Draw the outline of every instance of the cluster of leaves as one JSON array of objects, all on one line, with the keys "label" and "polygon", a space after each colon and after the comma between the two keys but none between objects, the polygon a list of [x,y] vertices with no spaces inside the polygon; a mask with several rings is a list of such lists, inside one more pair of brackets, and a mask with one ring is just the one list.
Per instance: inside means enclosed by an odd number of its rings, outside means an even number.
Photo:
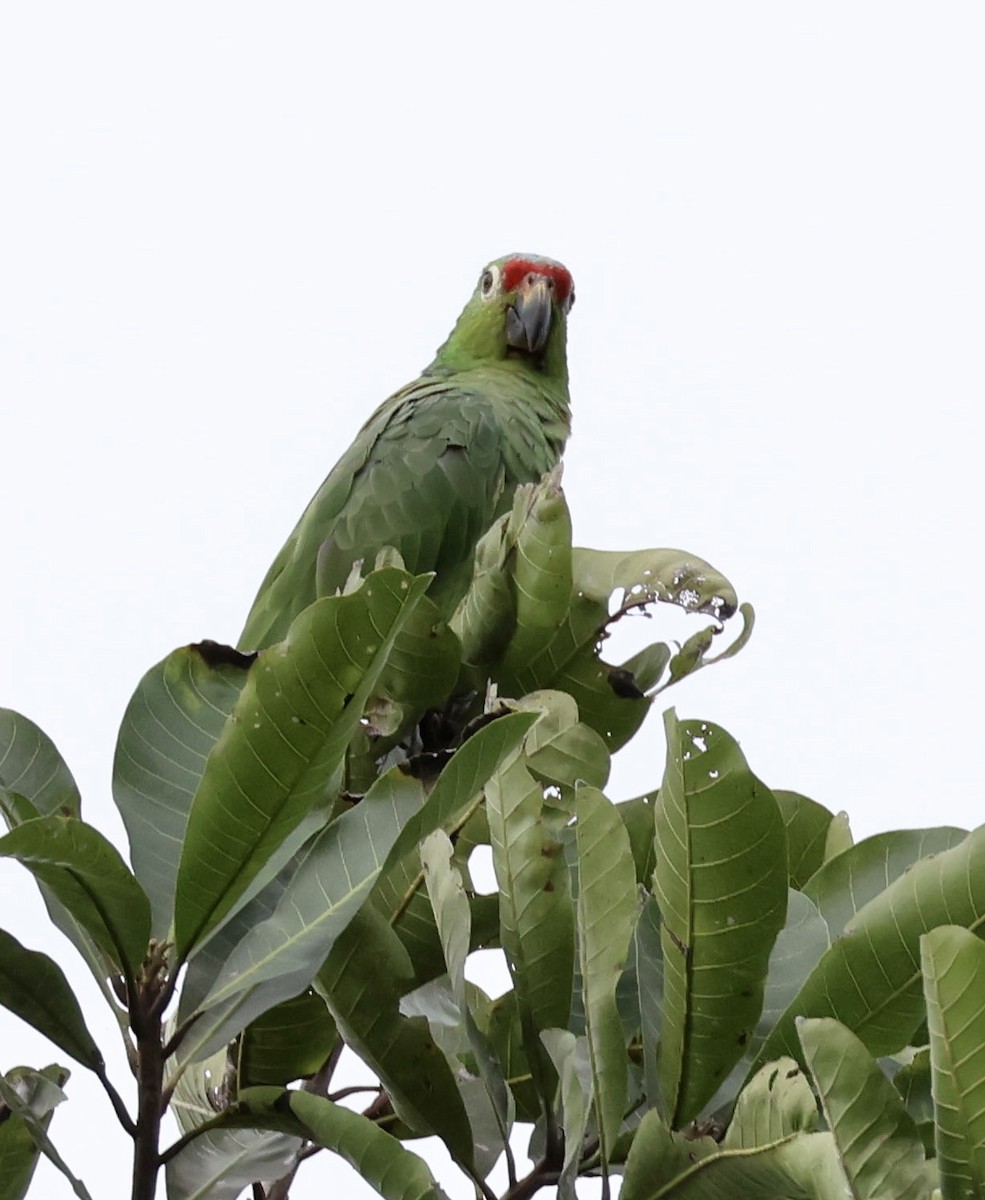
[{"label": "cluster of leaves", "polygon": [[[448,626],[426,596],[427,582],[390,561],[299,615],[284,642],[251,656],[209,642],[176,650],[142,679],[124,715],[115,759],[114,796],[129,833],[131,867],[80,814],[79,792],[52,742],[24,716],[0,713],[0,807],[9,828],[0,849],[34,874],[53,922],[83,955],[117,1020],[138,1087],[133,1115],[117,1093],[64,974],[53,960],[0,933],[0,1000],[98,1078],[135,1146],[133,1200],[149,1200],[163,1166],[169,1199],[286,1196],[300,1163],[322,1147],[343,1156],[388,1200],[443,1194],[408,1141],[435,1134],[486,1200],[490,1168],[505,1156],[510,1200],[550,1187],[571,1198],[580,1175],[621,1173],[623,1200],[675,1197],[887,1197],[979,1195],[985,1187],[985,1016],[973,985],[985,950],[974,933],[985,910],[984,837],[948,829],[889,834],[852,846],[845,821],[796,793],[772,792],[752,774],[736,742],[718,726],[666,716],[667,757],[659,791],[616,805],[604,796],[611,754],[636,733],[657,693],[712,661],[712,642],[738,607],[731,586],[707,564],[675,550],[614,554],[572,549],[567,506],[555,479],[518,491],[514,509],[479,544],[473,585]],[[52,1157],[81,1198],[89,1194],[56,1153],[46,1129],[69,1072],[13,1069],[2,1080],[0,1198],[25,1196],[38,1152]],[[615,667],[601,657],[608,628],[627,613],[663,601],[712,617],[683,647],[657,643]],[[345,1106],[331,1079],[343,1044],[374,1074],[364,1111]],[[494,1001],[465,975],[470,951],[501,947],[513,988]],[[518,1175],[509,1142],[515,1122],[530,1123],[532,1171]],[[499,892],[481,895],[469,867],[482,845],[491,856]],[[178,1141],[160,1148],[160,1111],[170,1102],[180,1128]],[[742,607],[743,632],[718,658],[735,653],[751,632],[751,610]]]}]

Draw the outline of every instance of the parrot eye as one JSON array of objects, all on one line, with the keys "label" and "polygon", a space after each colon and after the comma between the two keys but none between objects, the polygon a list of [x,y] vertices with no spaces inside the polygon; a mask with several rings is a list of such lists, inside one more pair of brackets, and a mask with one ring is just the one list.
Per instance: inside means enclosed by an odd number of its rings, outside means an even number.
[{"label": "parrot eye", "polygon": [[575,292],[572,286],[572,288],[567,299],[567,310],[569,313],[575,302]]},{"label": "parrot eye", "polygon": [[498,281],[499,273],[498,269],[494,267],[490,267],[485,270],[480,278],[479,287],[482,297],[487,299],[491,297]]}]

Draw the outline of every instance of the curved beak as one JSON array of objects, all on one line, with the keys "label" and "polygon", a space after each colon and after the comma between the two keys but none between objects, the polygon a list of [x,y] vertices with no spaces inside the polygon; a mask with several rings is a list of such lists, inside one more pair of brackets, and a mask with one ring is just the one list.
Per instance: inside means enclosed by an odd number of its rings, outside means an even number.
[{"label": "curved beak", "polygon": [[550,281],[544,276],[532,273],[527,275],[518,289],[515,302],[508,308],[506,316],[506,335],[508,346],[529,353],[538,353],[544,348],[551,328],[553,291]]}]

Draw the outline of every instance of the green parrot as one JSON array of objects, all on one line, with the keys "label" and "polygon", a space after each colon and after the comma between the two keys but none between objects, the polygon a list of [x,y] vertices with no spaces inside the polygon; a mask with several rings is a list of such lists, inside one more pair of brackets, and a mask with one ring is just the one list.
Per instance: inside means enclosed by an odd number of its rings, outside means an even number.
[{"label": "green parrot", "polygon": [[575,297],[571,275],[562,264],[540,256],[513,254],[489,263],[450,335],[420,377],[387,399],[372,415],[316,493],[263,580],[238,643],[240,650],[255,651],[283,639],[293,619],[319,596],[335,594],[361,559],[369,570],[382,547],[395,547],[412,573],[436,572],[429,594],[447,618],[469,587],[476,541],[509,508],[517,485],[535,481],[558,464],[570,430],[565,321]]}]

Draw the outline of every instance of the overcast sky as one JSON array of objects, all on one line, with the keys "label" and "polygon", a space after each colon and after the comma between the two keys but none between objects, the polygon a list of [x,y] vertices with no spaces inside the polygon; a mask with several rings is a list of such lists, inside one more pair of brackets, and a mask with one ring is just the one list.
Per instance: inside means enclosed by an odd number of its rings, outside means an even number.
[{"label": "overcast sky", "polygon": [[[982,822],[981,508],[985,236],[983,13],[980,4],[537,4],[510,5],[7,4],[0,20],[0,399],[2,404],[0,704],[27,713],[53,736],[82,786],[85,816],[125,847],[108,788],[116,726],[140,674],[174,647],[205,636],[234,641],[260,578],[306,502],[370,410],[431,360],[488,259],[516,249],[559,257],[575,275],[578,300],[569,325],[574,428],[564,476],[578,544],[609,548],[681,546],[712,561],[756,607],[760,623],[745,652],[667,694],[680,713],[724,724],[764,780],[849,812],[856,837],[903,826]],[[98,1200],[128,1195],[128,1151],[100,1091],[77,1069],[51,1133]],[[0,862],[1,924],[68,965],[86,1006],[98,995],[61,936],[48,930],[29,875]],[[619,800],[658,784],[664,755],[658,713],[615,771],[610,796]],[[0,1067],[60,1057],[7,1014],[0,1014]],[[306,1166],[293,1195],[303,1200],[346,1171],[323,1161]],[[69,1198],[68,1185],[42,1163],[37,1194]],[[98,1013],[93,1030],[110,1043],[112,1022]],[[123,1090],[129,1083],[119,1055],[111,1070]]]}]

